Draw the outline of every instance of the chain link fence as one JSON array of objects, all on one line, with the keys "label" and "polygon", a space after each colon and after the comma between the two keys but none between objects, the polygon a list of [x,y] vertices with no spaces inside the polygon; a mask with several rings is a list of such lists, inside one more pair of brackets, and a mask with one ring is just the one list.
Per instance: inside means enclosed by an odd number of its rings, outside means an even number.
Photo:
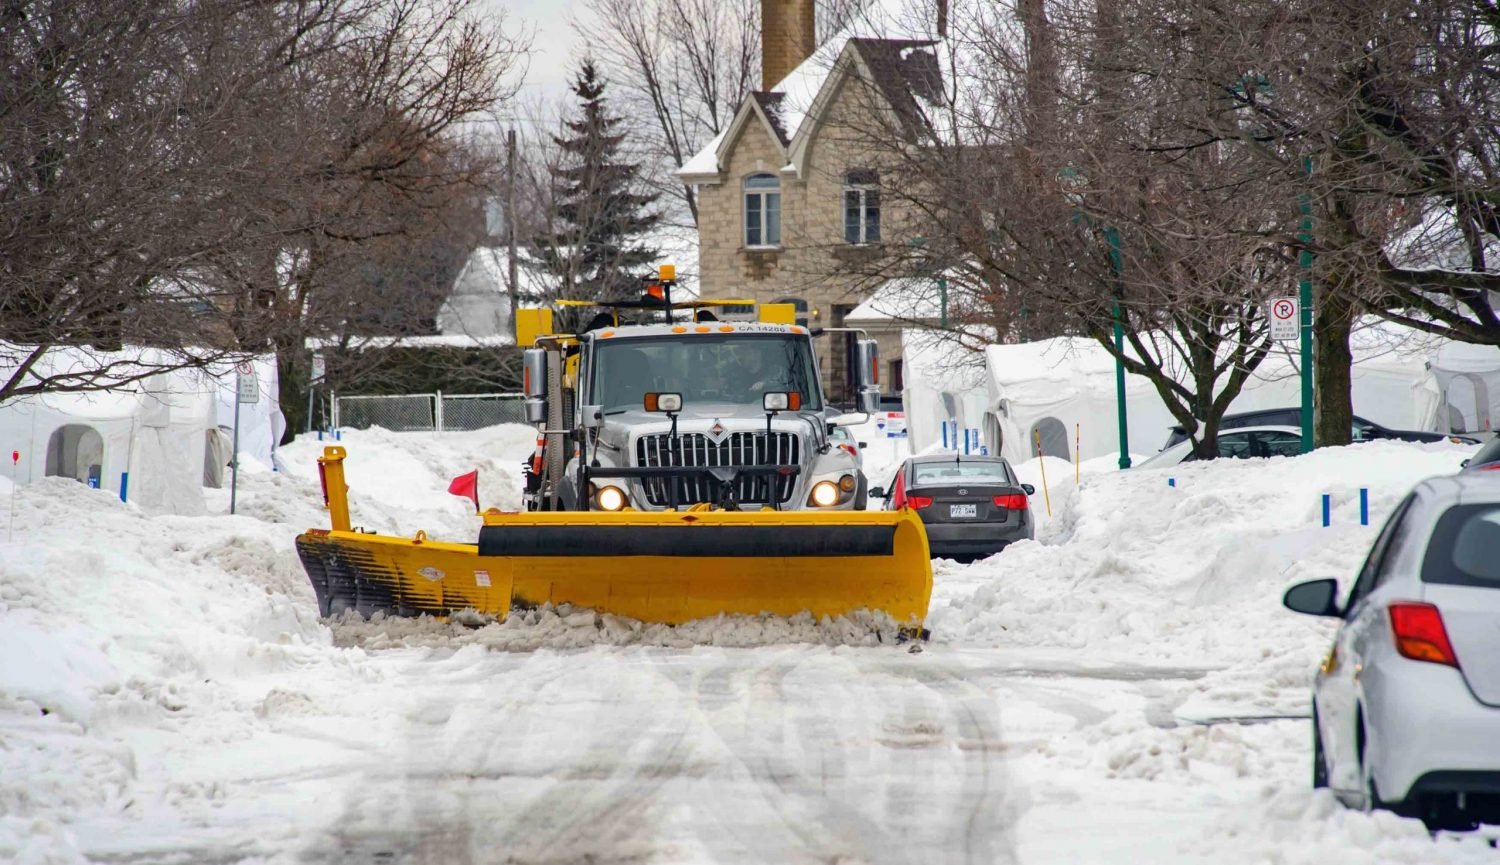
[{"label": "chain link fence", "polygon": [[333,427],[363,429],[376,426],[393,431],[462,431],[479,429],[500,424],[525,422],[525,396],[516,393],[474,394],[445,394],[438,392],[426,394],[333,396]]}]

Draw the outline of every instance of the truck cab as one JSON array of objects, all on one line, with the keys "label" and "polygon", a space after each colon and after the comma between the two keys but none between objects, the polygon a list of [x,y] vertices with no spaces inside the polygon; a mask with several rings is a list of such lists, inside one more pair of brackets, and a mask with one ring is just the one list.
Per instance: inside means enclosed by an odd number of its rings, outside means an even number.
[{"label": "truck cab", "polygon": [[[559,346],[554,358],[545,347],[526,352],[531,417],[542,427],[542,450],[564,446],[563,458],[539,459],[528,486],[531,509],[656,511],[706,505],[725,509],[852,510],[867,485],[856,455],[830,441],[830,431],[843,420],[862,421],[877,401],[875,342],[858,341],[861,415],[846,415],[824,397],[810,329],[795,324],[770,322],[666,321],[600,327],[577,335],[575,347]],[[565,387],[537,387],[548,378],[548,364]],[[564,413],[547,404],[560,400],[574,409]]]}]

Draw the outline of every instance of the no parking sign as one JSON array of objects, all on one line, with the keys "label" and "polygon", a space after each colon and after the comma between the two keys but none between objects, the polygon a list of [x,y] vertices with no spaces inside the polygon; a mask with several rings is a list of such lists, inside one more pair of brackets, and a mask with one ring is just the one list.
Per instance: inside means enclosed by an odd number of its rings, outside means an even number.
[{"label": "no parking sign", "polygon": [[1269,304],[1270,335],[1273,340],[1284,341],[1294,341],[1300,339],[1299,302],[1297,296],[1273,298]]}]

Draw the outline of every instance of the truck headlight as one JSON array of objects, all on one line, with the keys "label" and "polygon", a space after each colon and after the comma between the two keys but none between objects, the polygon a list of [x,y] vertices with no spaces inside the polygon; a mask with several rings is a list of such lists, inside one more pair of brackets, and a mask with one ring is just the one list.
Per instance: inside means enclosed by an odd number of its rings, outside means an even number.
[{"label": "truck headlight", "polygon": [[617,487],[611,486],[605,486],[600,489],[597,495],[597,502],[600,509],[606,511],[620,511],[626,504],[628,499],[625,493]]},{"label": "truck headlight", "polygon": [[812,504],[821,507],[830,507],[838,503],[840,496],[839,488],[834,482],[822,481],[813,486],[810,497]]}]

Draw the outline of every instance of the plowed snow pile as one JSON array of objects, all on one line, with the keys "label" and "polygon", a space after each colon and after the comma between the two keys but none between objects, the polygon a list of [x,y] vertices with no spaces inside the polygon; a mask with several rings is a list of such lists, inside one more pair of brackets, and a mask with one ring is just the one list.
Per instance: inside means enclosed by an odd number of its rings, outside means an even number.
[{"label": "plowed snow pile", "polygon": [[[1456,446],[1373,442],[1344,448],[1322,449],[1303,457],[1190,463],[1168,470],[1152,469],[1091,473],[1074,489],[1071,466],[1049,459],[1048,477],[1065,481],[1052,500],[1054,517],[1040,530],[1036,541],[1015,545],[1000,555],[954,572],[943,583],[929,623],[939,639],[966,645],[1063,648],[1103,660],[1222,669],[1199,688],[1215,697],[1215,712],[1290,712],[1305,709],[1310,672],[1331,638],[1332,623],[1286,612],[1280,601],[1284,588],[1306,579],[1353,576],[1385,517],[1418,480],[1455,471],[1470,449]],[[1369,525],[1360,525],[1359,489],[1368,489]],[[1332,495],[1331,527],[1322,527],[1322,494]],[[1034,460],[1017,471],[1035,478]],[[1043,509],[1040,486],[1031,509]]]},{"label": "plowed snow pile", "polygon": [[[0,547],[0,863],[301,861],[296,839],[338,836],[323,802],[347,795],[348,779],[386,758],[386,731],[414,723],[424,730],[469,710],[462,695],[444,708],[403,702],[400,684],[435,675],[457,695],[513,694],[518,707],[544,682],[548,698],[587,714],[620,710],[599,697],[623,665],[620,677],[729,653],[726,647],[803,643],[774,650],[782,661],[816,671],[885,650],[905,664],[942,661],[1000,670],[1010,663],[1048,675],[1149,680],[1140,699],[1092,704],[1021,696],[1049,693],[1041,684],[974,704],[1005,717],[1005,758],[1034,792],[1018,818],[1024,861],[1082,861],[1067,845],[1112,805],[1090,798],[1103,781],[1138,798],[1139,822],[1165,806],[1186,841],[1171,847],[1142,844],[1137,861],[1300,862],[1468,862],[1494,852],[1478,844],[1431,843],[1415,823],[1349,813],[1305,790],[1306,723],[1202,726],[1215,718],[1302,713],[1311,673],[1328,641],[1329,625],[1281,610],[1280,591],[1301,578],[1352,575],[1380,522],[1416,479],[1453,471],[1470,448],[1375,443],[1282,459],[1190,465],[1168,471],[1089,472],[1075,489],[1070,466],[1049,460],[1053,515],[1048,521],[1040,489],[1031,506],[1044,525],[1037,539],[968,567],[937,562],[930,652],[912,657],[893,649],[891,622],[872,615],[833,621],[730,616],[667,629],[582,610],[540,610],[480,628],[429,620],[321,621],[292,545],[296,532],[326,523],[314,463],[324,443],[305,439],[281,451],[278,468],[249,465],[241,472],[237,516],[227,516],[228,490],[206,490],[210,517],[151,517],[109,495],[60,478],[24,486],[15,495],[14,540]],[[378,431],[345,434],[355,524],[387,532],[471,539],[480,525],[467,502],[446,493],[447,480],[478,467],[482,506],[517,507],[520,462],[532,449],[529,427],[437,436]],[[863,712],[907,700],[910,679],[892,679],[891,689],[843,710]],[[1225,791],[1250,782],[1262,791],[1227,813]],[[1371,526],[1358,525],[1358,490],[1370,489]],[[1334,494],[1334,527],[1319,526],[1323,492]],[[660,700],[682,699],[676,687],[658,682]],[[1040,484],[1039,465],[1018,466],[1025,480]],[[527,670],[519,681],[492,677],[513,667]]]}]

